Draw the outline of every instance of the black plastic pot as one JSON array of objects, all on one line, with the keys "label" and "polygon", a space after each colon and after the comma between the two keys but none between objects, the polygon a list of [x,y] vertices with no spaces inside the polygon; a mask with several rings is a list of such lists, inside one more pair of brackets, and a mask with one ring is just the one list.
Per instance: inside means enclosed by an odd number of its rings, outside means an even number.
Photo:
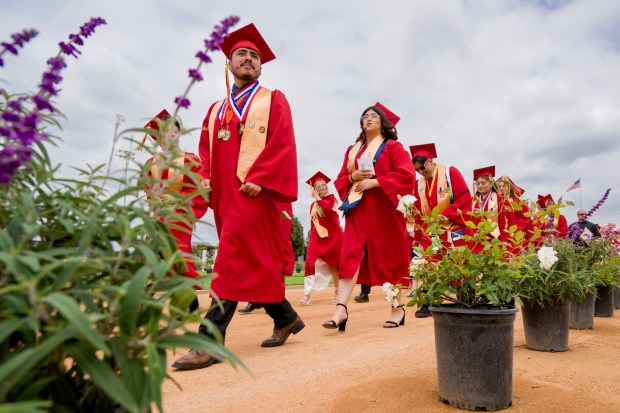
[{"label": "black plastic pot", "polygon": [[522,314],[526,343],[526,347],[533,350],[559,352],[568,350],[569,335],[570,301],[552,303],[548,303],[543,306],[535,302],[524,301],[523,300]]},{"label": "black plastic pot", "polygon": [[614,298],[614,308],[616,309],[620,309],[620,288],[616,288],[618,289],[615,289]]},{"label": "black plastic pot", "polygon": [[613,316],[614,308],[614,297],[612,288],[607,286],[597,286],[597,293],[598,297],[595,302],[595,308],[594,315],[598,317],[609,317]]},{"label": "black plastic pot", "polygon": [[596,297],[594,294],[587,294],[585,301],[579,302],[575,300],[571,300],[570,311],[570,315],[569,328],[582,330],[585,329],[592,329],[594,322],[594,309]]},{"label": "black plastic pot", "polygon": [[452,304],[440,307],[430,307],[434,322],[437,361],[439,398],[443,402],[459,409],[478,411],[494,411],[504,409],[512,405],[512,376],[514,329],[515,316],[518,310],[513,308],[503,310],[489,306],[472,309],[458,308]]}]

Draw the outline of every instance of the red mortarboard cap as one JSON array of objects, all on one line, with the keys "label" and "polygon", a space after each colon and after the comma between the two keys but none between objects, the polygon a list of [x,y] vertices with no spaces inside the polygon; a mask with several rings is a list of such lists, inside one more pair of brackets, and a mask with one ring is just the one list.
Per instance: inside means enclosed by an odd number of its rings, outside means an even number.
[{"label": "red mortarboard cap", "polygon": [[259,54],[261,61],[261,65],[275,59],[275,56],[253,23],[252,23],[231,33],[223,39],[220,48],[227,58],[229,58],[234,50],[242,47],[254,50]]},{"label": "red mortarboard cap", "polygon": [[[158,131],[159,130],[159,126],[157,120],[162,120],[165,116],[169,117],[171,116],[169,112],[165,109],[164,109],[159,113],[151,120],[144,126],[144,129],[153,129]],[[141,147],[145,143],[147,135],[151,136],[153,139],[157,141],[157,137],[151,133],[147,132],[144,136],[141,142]]]},{"label": "red mortarboard cap", "polygon": [[323,180],[326,184],[330,182],[332,180],[326,176],[326,175],[319,171],[315,174],[308,180],[305,182],[307,183],[311,186],[312,186],[319,180]]},{"label": "red mortarboard cap", "polygon": [[434,159],[437,157],[436,149],[434,143],[429,143],[425,144],[417,145],[410,146],[410,150],[412,157],[419,156],[423,156],[427,158]]},{"label": "red mortarboard cap", "polygon": [[546,206],[547,201],[551,200],[552,202],[553,200],[552,195],[548,194],[543,196],[542,195],[538,195],[537,204],[539,208],[545,208]]},{"label": "red mortarboard cap", "polygon": [[379,102],[376,102],[374,106],[375,106],[382,110],[383,111],[393,127],[395,127],[398,122],[399,122],[400,118],[399,116],[395,114],[386,107]]},{"label": "red mortarboard cap", "polygon": [[511,178],[506,175],[502,175],[499,179],[499,180],[503,180],[505,182],[507,181],[510,186],[511,187],[514,194],[516,196],[520,198],[523,194],[525,190],[514,183]]},{"label": "red mortarboard cap", "polygon": [[495,174],[495,165],[491,165],[486,167],[480,168],[473,171],[473,177],[475,182],[479,177],[484,176],[488,176],[492,178],[494,178]]}]

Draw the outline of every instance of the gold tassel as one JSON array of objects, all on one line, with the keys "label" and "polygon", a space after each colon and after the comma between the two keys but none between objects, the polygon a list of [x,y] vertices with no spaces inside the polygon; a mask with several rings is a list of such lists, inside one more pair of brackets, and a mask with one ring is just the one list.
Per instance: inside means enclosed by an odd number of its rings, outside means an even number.
[{"label": "gold tassel", "polygon": [[225,73],[226,83],[227,97],[230,96],[230,83],[229,78],[228,61],[225,64]]}]

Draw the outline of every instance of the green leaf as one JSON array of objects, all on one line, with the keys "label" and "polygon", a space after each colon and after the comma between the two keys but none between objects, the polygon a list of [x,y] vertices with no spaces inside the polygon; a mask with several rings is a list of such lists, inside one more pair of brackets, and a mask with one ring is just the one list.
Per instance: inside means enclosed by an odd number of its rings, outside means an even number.
[{"label": "green leaf", "polygon": [[165,374],[165,360],[166,362],[165,350],[158,351],[157,347],[152,343],[148,343],[146,347],[148,359],[148,366],[149,372],[148,377],[150,397],[156,404],[160,412],[163,412],[161,387]]},{"label": "green leaf", "polygon": [[23,318],[13,318],[0,323],[0,343],[2,343],[14,332],[27,323],[27,319]]},{"label": "green leaf", "polygon": [[105,363],[98,359],[95,354],[89,351],[84,344],[78,342],[67,346],[66,350],[76,362],[80,369],[87,373],[94,382],[112,399],[118,402],[131,412],[140,413],[140,408],[136,401],[123,383],[110,367]]},{"label": "green leaf", "polygon": [[0,406],[0,413],[45,413],[49,411],[48,408],[52,407],[52,402],[43,400],[35,400],[31,401],[24,401],[11,403],[7,403]]},{"label": "green leaf", "polygon": [[140,301],[146,285],[146,281],[151,269],[147,267],[141,267],[131,280],[121,303],[120,318],[120,322],[121,332],[126,335],[132,335],[133,331],[136,327],[136,323],[138,318],[139,312]]},{"label": "green leaf", "polygon": [[104,337],[95,329],[90,326],[91,322],[84,314],[75,300],[71,297],[63,293],[55,292],[43,298],[42,300],[58,310],[61,315],[82,335],[84,339],[88,341],[97,349],[103,351],[106,355],[110,355],[110,350],[105,341]]},{"label": "green leaf", "polygon": [[4,362],[0,368],[0,382],[9,388],[14,383],[20,383],[21,379],[26,375],[42,360],[50,353],[60,347],[66,341],[75,336],[75,329],[72,327],[67,327],[43,341],[38,347],[31,347],[24,350],[13,355]]}]

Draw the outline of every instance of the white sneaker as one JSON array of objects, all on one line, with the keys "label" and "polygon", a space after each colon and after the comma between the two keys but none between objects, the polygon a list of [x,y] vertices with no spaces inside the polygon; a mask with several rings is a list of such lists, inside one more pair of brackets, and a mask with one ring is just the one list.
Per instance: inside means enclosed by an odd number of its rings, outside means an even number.
[{"label": "white sneaker", "polygon": [[304,295],[300,301],[299,300],[299,304],[305,305],[308,306],[310,305],[310,296],[308,295]]}]

